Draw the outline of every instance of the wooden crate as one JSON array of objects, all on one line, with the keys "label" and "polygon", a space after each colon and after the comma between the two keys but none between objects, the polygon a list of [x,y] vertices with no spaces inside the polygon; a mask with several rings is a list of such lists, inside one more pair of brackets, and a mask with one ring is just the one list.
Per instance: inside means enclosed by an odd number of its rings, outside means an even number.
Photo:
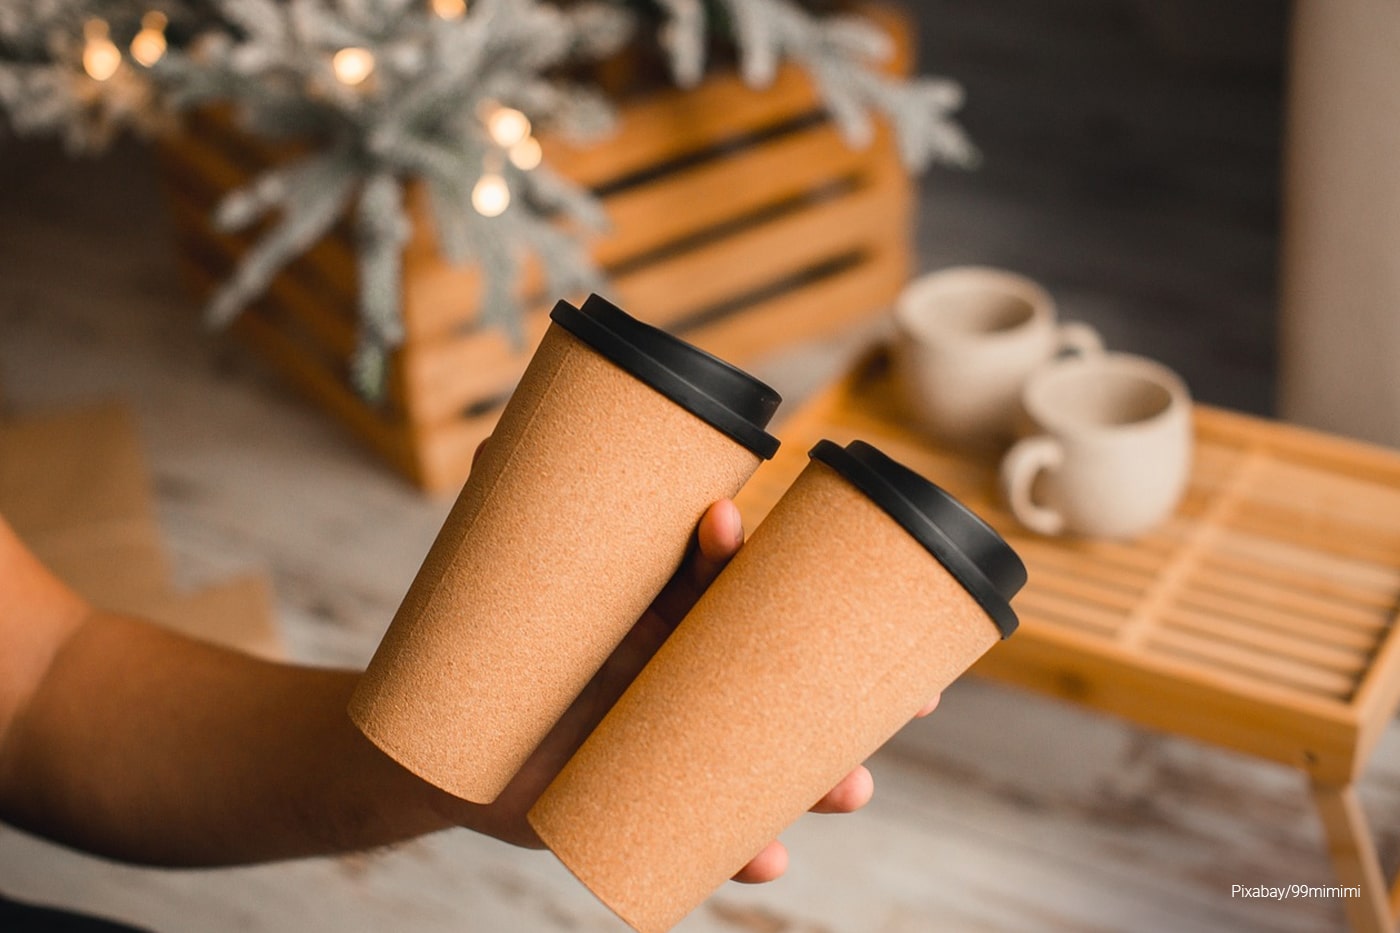
[{"label": "wooden crate", "polygon": [[[716,74],[691,91],[667,89],[623,105],[618,133],[598,145],[580,149],[552,139],[542,140],[550,165],[599,194],[614,228],[591,251],[610,278],[609,296],[624,308],[742,366],[785,344],[829,335],[887,306],[909,273],[910,187],[886,126],[867,150],[850,149],[822,113],[818,95],[803,72],[787,66],[766,91],[751,91],[733,74]],[[357,278],[350,231],[343,224],[283,272],[262,299],[236,320],[234,334],[420,486],[434,490],[462,482],[477,443],[488,434],[545,327],[553,296],[539,295],[527,318],[524,350],[477,322],[478,272],[440,259],[422,190],[411,186],[407,198],[415,224],[403,258],[405,342],[392,359],[387,397],[376,406],[357,396],[347,376],[354,343]],[[192,117],[184,133],[162,146],[161,159],[185,273],[202,300],[231,270],[252,236],[219,233],[207,220],[219,197],[285,155],[238,134],[227,120],[208,114]],[[869,11],[895,34],[899,50],[891,67],[904,71],[909,63],[908,29],[883,7]]]}]

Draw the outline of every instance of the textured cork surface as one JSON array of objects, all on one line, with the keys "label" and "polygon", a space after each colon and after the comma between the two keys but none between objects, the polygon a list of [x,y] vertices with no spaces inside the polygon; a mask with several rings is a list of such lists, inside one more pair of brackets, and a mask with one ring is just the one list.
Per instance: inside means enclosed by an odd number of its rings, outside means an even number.
[{"label": "textured cork surface", "polygon": [[909,720],[917,711],[999,640],[999,631],[962,587],[896,523],[825,464],[812,462],[538,802],[528,817],[548,847],[609,907],[641,933],[659,933],[672,927]]},{"label": "textured cork surface", "polygon": [[413,772],[455,795],[478,802],[494,800],[679,565],[698,520],[711,501],[734,495],[760,462],[755,455],[604,359],[557,325],[552,324],[402,604],[350,703],[351,717],[370,739]]}]

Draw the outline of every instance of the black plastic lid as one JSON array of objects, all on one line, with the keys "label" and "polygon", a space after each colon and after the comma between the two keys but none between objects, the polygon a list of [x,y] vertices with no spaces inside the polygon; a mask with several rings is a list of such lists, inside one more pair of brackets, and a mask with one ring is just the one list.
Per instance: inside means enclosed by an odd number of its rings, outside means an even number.
[{"label": "black plastic lid", "polygon": [[844,448],[829,440],[821,440],[808,452],[810,457],[831,466],[900,524],[967,589],[993,620],[1005,639],[1015,631],[1019,621],[1008,602],[1028,580],[1022,560],[997,532],[946,491],[862,441],[854,441]]},{"label": "black plastic lid", "polygon": [[776,391],[752,376],[700,349],[631,316],[594,293],[579,309],[561,299],[550,313],[551,319],[627,372],[741,444],[763,459],[771,459],[780,443],[765,430],[782,399]]}]

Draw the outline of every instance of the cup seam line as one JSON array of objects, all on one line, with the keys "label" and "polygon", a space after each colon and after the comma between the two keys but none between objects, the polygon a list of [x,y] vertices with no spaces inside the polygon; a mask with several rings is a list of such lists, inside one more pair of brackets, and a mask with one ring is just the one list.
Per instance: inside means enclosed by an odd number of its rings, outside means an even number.
[{"label": "cup seam line", "polygon": [[[526,434],[544,407],[545,402],[553,392],[572,351],[565,353],[556,365],[521,431],[522,437]],[[486,504],[498,483],[515,458],[520,447],[517,443],[487,488],[482,492],[482,508]],[[455,560],[455,553],[424,598],[423,605],[427,605],[433,601],[448,576],[448,572]],[[372,719],[380,704],[381,692],[377,690],[365,715],[365,719]],[[401,656],[404,646],[404,639],[397,639],[393,657],[385,659],[391,667]],[[476,523],[480,515],[480,509],[463,532],[464,537]]]}]

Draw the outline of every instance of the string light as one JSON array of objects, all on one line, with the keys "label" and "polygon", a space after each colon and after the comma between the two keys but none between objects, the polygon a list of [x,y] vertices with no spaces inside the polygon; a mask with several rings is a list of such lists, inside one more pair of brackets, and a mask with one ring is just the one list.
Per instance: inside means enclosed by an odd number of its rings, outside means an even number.
[{"label": "string light", "polygon": [[336,52],[332,60],[332,68],[337,80],[348,86],[357,86],[366,80],[375,69],[375,60],[373,55],[368,49],[357,47],[347,47]]},{"label": "string light", "polygon": [[122,61],[121,50],[110,40],[108,23],[100,19],[89,19],[84,26],[85,43],[82,58],[83,67],[86,73],[96,81],[103,82],[111,78],[118,70]]},{"label": "string light", "polygon": [[465,15],[467,8],[466,0],[429,0],[432,11],[439,17],[445,20],[454,20],[459,19]]},{"label": "string light", "polygon": [[488,218],[498,216],[506,210],[511,200],[510,190],[504,177],[496,171],[486,170],[474,185],[471,196],[472,205],[477,212]]},{"label": "string light", "polygon": [[512,164],[523,171],[529,171],[535,168],[541,163],[543,154],[541,145],[534,136],[527,136],[508,149],[508,156]]},{"label": "string light", "polygon": [[486,118],[486,127],[489,135],[499,146],[509,149],[529,136],[531,127],[528,117],[520,111],[509,107],[497,106],[490,110]]},{"label": "string light", "polygon": [[134,60],[146,67],[151,67],[162,58],[168,48],[164,32],[167,22],[166,16],[158,11],[151,11],[142,16],[141,29],[132,40],[129,49]]}]

